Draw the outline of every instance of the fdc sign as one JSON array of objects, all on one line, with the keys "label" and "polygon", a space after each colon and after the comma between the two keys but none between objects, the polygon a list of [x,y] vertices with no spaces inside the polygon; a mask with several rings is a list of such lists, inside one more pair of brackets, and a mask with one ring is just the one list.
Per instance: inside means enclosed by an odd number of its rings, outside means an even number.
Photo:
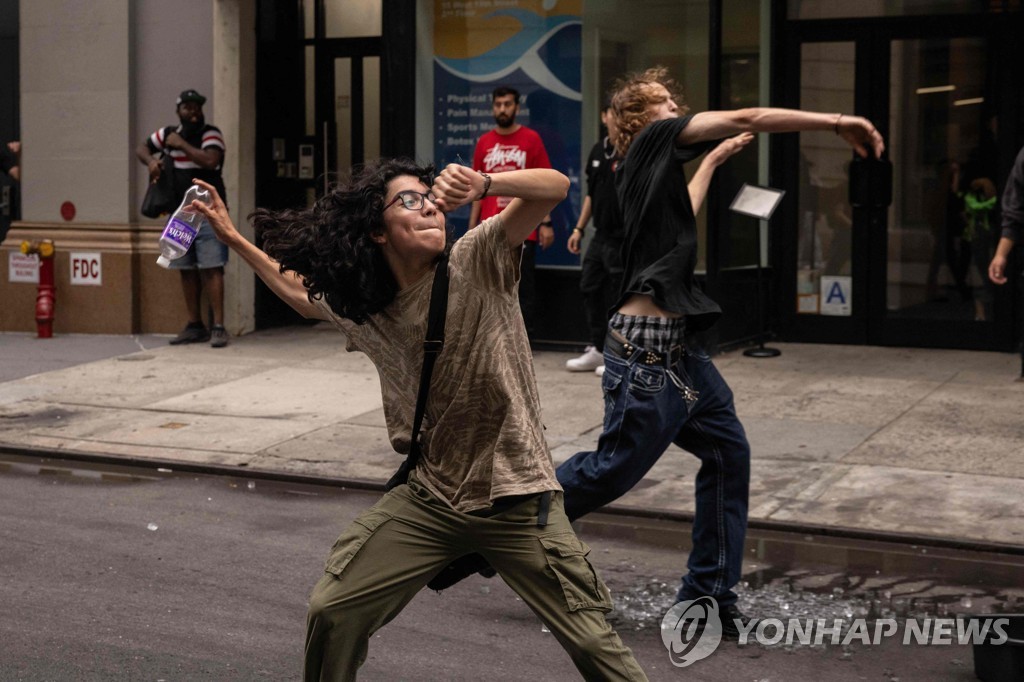
[{"label": "fdc sign", "polygon": [[102,266],[101,253],[70,253],[70,267],[71,271],[70,283],[73,285],[85,285],[98,286],[102,285]]}]

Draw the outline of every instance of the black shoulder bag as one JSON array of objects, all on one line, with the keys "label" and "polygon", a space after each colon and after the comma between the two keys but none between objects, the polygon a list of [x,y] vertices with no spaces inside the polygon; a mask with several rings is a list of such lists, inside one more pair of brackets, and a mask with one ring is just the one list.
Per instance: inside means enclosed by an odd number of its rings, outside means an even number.
[{"label": "black shoulder bag", "polygon": [[[140,210],[141,214],[149,218],[157,218],[163,215],[172,213],[176,209],[184,194],[178,194],[175,184],[174,162],[166,146],[162,151],[161,166],[161,173],[157,180],[148,185]],[[181,125],[174,131],[180,134]]]},{"label": "black shoulder bag", "polygon": [[141,206],[140,213],[149,218],[157,218],[162,215],[171,213],[175,210],[180,199],[175,192],[173,160],[169,154],[165,152],[161,161],[162,167],[160,175],[156,181],[149,184]]},{"label": "black shoulder bag", "polygon": [[443,349],[445,324],[448,301],[448,258],[446,254],[441,257],[436,268],[432,285],[424,347],[424,357],[412,430],[409,454],[396,472],[384,486],[387,491],[407,482],[409,475],[414,469],[420,454],[419,436],[430,386],[432,372],[437,357]]}]

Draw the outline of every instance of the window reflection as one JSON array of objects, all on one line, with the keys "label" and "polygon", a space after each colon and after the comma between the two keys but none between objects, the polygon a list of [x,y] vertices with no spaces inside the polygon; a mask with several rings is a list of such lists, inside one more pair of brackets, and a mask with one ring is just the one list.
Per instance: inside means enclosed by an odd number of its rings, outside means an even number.
[{"label": "window reflection", "polygon": [[890,135],[889,148],[894,165],[894,201],[890,211],[888,231],[887,308],[891,316],[916,318],[990,321],[995,290],[985,274],[998,236],[996,209],[996,145],[997,121],[985,91],[986,63],[985,40],[978,38],[893,41],[891,51]]},{"label": "window reflection", "polygon": [[323,0],[324,10],[325,38],[376,37],[382,35],[382,0]]},{"label": "window reflection", "polygon": [[[821,310],[821,277],[851,276],[852,228],[852,213],[848,198],[850,151],[848,145],[831,131],[800,133],[798,235],[797,312],[817,315]],[[854,111],[854,68],[855,46],[853,42],[803,43],[801,55],[801,91],[800,108],[806,111]]]}]

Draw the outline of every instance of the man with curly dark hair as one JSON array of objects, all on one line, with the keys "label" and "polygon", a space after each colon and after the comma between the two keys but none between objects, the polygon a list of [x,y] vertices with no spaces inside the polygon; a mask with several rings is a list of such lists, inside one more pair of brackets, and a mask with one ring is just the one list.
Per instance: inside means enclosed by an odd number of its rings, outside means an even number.
[{"label": "man with curly dark hair", "polygon": [[448,245],[444,213],[492,193],[513,198],[507,207],[451,246],[448,262],[450,283],[444,347],[437,358],[427,402],[418,463],[406,482],[389,491],[340,535],[309,601],[305,663],[305,680],[352,680],[367,655],[369,637],[392,618],[451,561],[476,553],[483,556],[550,629],[586,679],[645,680],[643,671],[603,616],[611,608],[610,595],[586,557],[589,550],[574,534],[563,509],[560,489],[544,435],[530,349],[516,293],[523,240],[568,190],[568,178],[548,168],[488,174],[450,165],[431,184],[429,171],[408,161],[386,160],[367,166],[306,210],[255,213],[254,222],[266,237],[263,252],[238,233],[218,196],[210,207],[195,203],[222,239],[289,305],[306,317],[331,321],[347,335],[348,349],[364,351],[378,368],[389,437],[398,453],[409,452],[433,274]]},{"label": "man with curly dark hair", "polygon": [[862,156],[882,154],[883,139],[868,120],[857,116],[768,108],[705,112],[690,116],[664,67],[634,74],[617,84],[612,100],[616,148],[622,160],[617,170],[616,184],[625,233],[623,252],[624,283],[612,315],[604,348],[605,371],[602,381],[606,407],[603,431],[595,451],[579,452],[558,467],[557,474],[565,492],[565,509],[572,520],[613,501],[633,488],[673,442],[702,461],[696,479],[696,504],[688,569],[676,597],[680,601],[709,596],[719,601],[724,635],[736,636],[745,617],[736,607],[737,595],[731,590],[740,579],[748,508],[750,448],[735,409],[732,392],[704,350],[685,346],[685,335],[709,328],[721,314],[719,306],[702,292],[693,275],[697,261],[697,232],[692,198],[686,186],[683,164],[696,158],[723,137],[763,132],[833,131]]}]

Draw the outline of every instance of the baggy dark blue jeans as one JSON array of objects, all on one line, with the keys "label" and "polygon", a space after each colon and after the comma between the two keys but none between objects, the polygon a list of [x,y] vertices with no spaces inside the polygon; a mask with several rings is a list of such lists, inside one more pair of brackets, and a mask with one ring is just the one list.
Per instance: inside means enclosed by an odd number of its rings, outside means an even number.
[{"label": "baggy dark blue jeans", "polygon": [[[702,352],[687,350],[673,368],[643,364],[644,352],[636,352],[628,361],[606,350],[602,385],[605,401],[604,425],[596,450],[579,452],[557,468],[557,476],[565,492],[565,510],[571,521],[609,503],[629,491],[648,472],[672,442],[702,460],[695,484],[696,502],[692,536],[693,546],[678,595],[679,601],[707,595],[716,598],[722,607],[735,603],[737,597],[731,588],[740,580],[748,509],[750,461],[750,448],[734,406],[733,393],[708,356]],[[673,377],[699,392],[695,403],[688,406]]]}]

